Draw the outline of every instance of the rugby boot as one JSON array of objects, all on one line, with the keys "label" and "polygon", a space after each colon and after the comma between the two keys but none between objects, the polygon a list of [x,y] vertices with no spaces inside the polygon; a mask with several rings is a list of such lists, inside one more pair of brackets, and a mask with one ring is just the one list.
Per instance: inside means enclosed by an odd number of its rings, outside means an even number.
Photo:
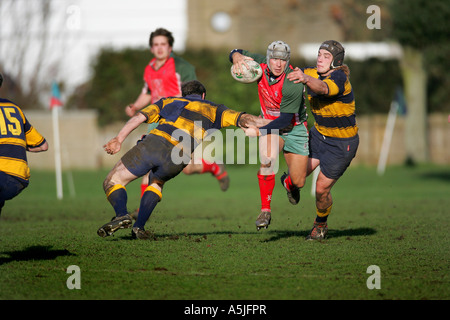
[{"label": "rugby boot", "polygon": [[150,240],[156,240],[156,237],[150,232],[145,230],[138,227],[133,227],[132,230],[131,234],[133,239]]},{"label": "rugby boot", "polygon": [[114,217],[109,223],[107,223],[98,229],[97,234],[101,237],[106,237],[111,235],[116,231],[119,229],[123,229],[128,228],[130,227],[132,223],[132,219],[130,215],[126,213],[126,215],[118,217]]},{"label": "rugby boot", "polygon": [[263,228],[267,229],[271,222],[271,211],[269,210],[262,210],[255,223],[258,231],[262,228]]},{"label": "rugby boot", "polygon": [[218,173],[215,176],[218,181],[219,181],[219,185],[222,191],[226,191],[229,187],[230,180],[224,164],[216,164],[218,165],[220,169]]},{"label": "rugby boot", "polygon": [[317,223],[319,222],[314,221],[314,225],[310,233],[305,239],[308,240],[323,240],[326,238],[328,231],[327,222]]},{"label": "rugby boot", "polygon": [[291,204],[296,205],[300,200],[300,189],[294,186],[293,186],[290,188],[286,185],[285,180],[288,176],[287,172],[286,174],[285,172],[281,177],[281,182],[283,186],[286,190],[288,199]]}]

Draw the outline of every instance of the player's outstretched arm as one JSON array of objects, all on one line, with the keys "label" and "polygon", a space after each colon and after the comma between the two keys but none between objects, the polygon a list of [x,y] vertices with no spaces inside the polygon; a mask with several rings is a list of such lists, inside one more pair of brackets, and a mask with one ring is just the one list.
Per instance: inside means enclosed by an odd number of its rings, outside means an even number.
[{"label": "player's outstretched arm", "polygon": [[103,147],[106,152],[111,155],[116,153],[120,151],[123,142],[130,133],[134,130],[147,119],[142,113],[138,113],[129,120],[119,132],[117,136],[112,139],[106,144]]},{"label": "player's outstretched arm", "polygon": [[327,84],[323,81],[312,77],[303,73],[300,68],[296,67],[292,72],[287,75],[287,78],[295,83],[302,83],[308,86],[314,93],[322,95],[327,94],[328,94],[328,88]]},{"label": "player's outstretched arm", "polygon": [[256,116],[249,114],[243,114],[240,118],[238,123],[239,127],[244,128],[246,128],[252,126],[257,127],[261,127],[266,125],[272,121],[267,119],[266,119]]},{"label": "player's outstretched arm", "polygon": [[125,113],[130,117],[134,116],[136,113],[138,111],[144,107],[150,104],[151,100],[151,95],[146,93],[143,90],[134,103],[128,105],[125,109]]}]

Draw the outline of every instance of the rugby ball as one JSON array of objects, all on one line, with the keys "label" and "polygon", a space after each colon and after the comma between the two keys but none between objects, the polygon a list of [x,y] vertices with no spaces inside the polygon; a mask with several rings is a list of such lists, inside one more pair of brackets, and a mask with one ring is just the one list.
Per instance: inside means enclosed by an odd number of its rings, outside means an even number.
[{"label": "rugby ball", "polygon": [[244,66],[242,66],[243,72],[242,74],[238,74],[233,72],[233,65],[231,68],[231,74],[234,79],[242,83],[251,83],[255,82],[261,78],[263,72],[261,66],[256,61],[252,60],[247,60],[246,62],[250,68],[251,69],[248,69]]}]

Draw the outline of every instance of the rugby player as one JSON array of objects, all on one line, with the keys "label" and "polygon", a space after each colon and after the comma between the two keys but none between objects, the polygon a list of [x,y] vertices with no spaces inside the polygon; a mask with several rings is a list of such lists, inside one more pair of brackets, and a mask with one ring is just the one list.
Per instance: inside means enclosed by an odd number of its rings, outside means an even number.
[{"label": "rugby player", "polygon": [[321,240],[325,238],[328,231],[327,220],[332,208],[333,202],[331,194],[331,189],[337,181],[344,173],[355,156],[359,143],[358,129],[355,116],[355,101],[352,87],[349,78],[350,71],[347,65],[343,64],[345,53],[344,47],[338,42],[331,39],[322,43],[319,48],[315,67],[297,68],[286,77],[294,83],[302,83],[307,86],[308,97],[315,122],[310,131],[310,151],[307,175],[320,166],[320,170],[316,184],[316,217],[311,231],[306,240]]},{"label": "rugby player", "polygon": [[258,82],[258,91],[261,109],[261,116],[265,119],[273,120],[267,125],[255,130],[255,135],[259,136],[261,164],[257,175],[259,184],[261,203],[261,212],[256,221],[257,230],[268,227],[271,221],[271,203],[272,195],[275,184],[275,175],[273,167],[279,153],[283,150],[283,154],[288,166],[288,174],[281,175],[281,181],[287,192],[289,201],[295,205],[300,201],[300,190],[304,185],[306,177],[306,170],[309,152],[308,143],[308,132],[305,122],[307,118],[304,93],[304,85],[300,83],[295,83],[287,80],[286,76],[293,71],[289,64],[290,56],[290,46],[282,41],[274,41],[267,48],[266,56],[256,54],[240,49],[233,49],[230,54],[230,60],[233,64],[233,72],[241,73],[243,68],[248,67],[245,60],[254,60],[259,63],[263,71],[263,75]]},{"label": "rugby player", "polygon": [[[131,117],[139,110],[148,105],[166,97],[181,97],[181,84],[184,82],[197,79],[195,68],[190,63],[173,53],[173,48],[174,38],[171,32],[163,28],[158,28],[150,34],[149,42],[150,50],[153,56],[149,63],[144,70],[144,85],[141,92],[134,103],[128,105],[125,109],[126,114]],[[229,186],[229,177],[224,165],[208,161],[202,158],[199,164],[192,162],[182,171],[186,174],[193,174],[210,173],[218,180],[221,191],[226,191]],[[142,181],[141,188],[141,196],[148,185],[148,177],[144,176]],[[156,126],[154,125],[149,125],[148,133]]]},{"label": "rugby player", "polygon": [[[45,138],[33,127],[19,107],[11,101],[0,97],[0,214],[6,201],[14,198],[29,185],[30,171],[27,161],[27,156],[26,152],[42,152],[48,150],[48,144]],[[3,77],[0,73],[0,88],[3,82]]]},{"label": "rugby player", "polygon": [[[138,217],[132,228],[132,238],[148,239],[149,235],[144,228],[146,223],[157,204],[162,198],[162,190],[165,183],[179,174],[189,162],[193,151],[202,141],[210,129],[218,129],[230,126],[237,126],[247,129],[250,125],[258,127],[265,125],[268,121],[258,117],[229,109],[225,106],[205,100],[206,94],[206,89],[199,81],[195,80],[182,84],[182,98],[175,97],[165,98],[144,108],[129,120],[116,136],[103,146],[107,154],[114,154],[120,151],[122,143],[129,134],[142,123],[159,123],[156,127],[139,143],[127,152],[106,177],[103,186],[106,195],[116,214],[112,221],[99,228],[97,232],[99,236],[104,237],[109,236],[119,229],[131,227],[132,219],[127,210],[127,198],[126,185],[137,178],[150,173],[149,185],[141,198]],[[180,152],[184,155],[184,161],[178,161]]]}]

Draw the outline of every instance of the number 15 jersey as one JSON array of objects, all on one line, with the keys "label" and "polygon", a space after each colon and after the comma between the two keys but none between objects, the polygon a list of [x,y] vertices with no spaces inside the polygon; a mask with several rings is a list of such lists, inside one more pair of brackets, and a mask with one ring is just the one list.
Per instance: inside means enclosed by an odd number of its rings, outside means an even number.
[{"label": "number 15 jersey", "polygon": [[38,147],[45,143],[45,139],[29,122],[20,108],[9,100],[0,98],[0,170],[8,174],[17,178],[23,182],[28,183],[30,172],[27,161],[27,147]]}]

